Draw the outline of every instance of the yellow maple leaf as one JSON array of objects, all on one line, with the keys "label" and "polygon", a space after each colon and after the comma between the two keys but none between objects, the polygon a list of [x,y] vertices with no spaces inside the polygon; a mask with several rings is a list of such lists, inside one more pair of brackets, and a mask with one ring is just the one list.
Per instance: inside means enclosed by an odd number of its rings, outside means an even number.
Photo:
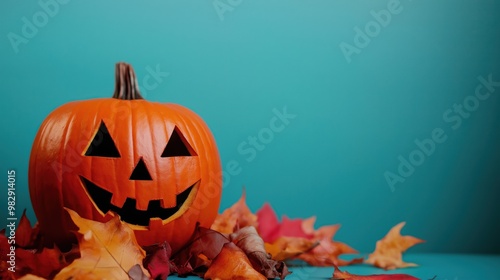
[{"label": "yellow maple leaf", "polygon": [[411,236],[403,236],[399,233],[406,223],[402,222],[392,228],[383,239],[377,241],[375,251],[371,254],[365,262],[366,263],[388,270],[398,268],[417,266],[417,264],[411,263],[407,263],[402,260],[402,253],[406,251],[409,248],[419,243],[425,242],[424,240]]},{"label": "yellow maple leaf", "polygon": [[106,223],[102,223],[82,218],[75,212],[66,208],[73,221],[79,228],[78,232],[82,235],[79,239],[79,246],[81,254],[81,258],[77,259],[57,274],[54,280],[61,280],[70,279],[74,280],[101,279],[129,279],[129,274],[130,270],[138,265],[145,277],[149,277],[149,274],[142,265],[142,261],[145,257],[145,253],[136,241],[133,231],[126,225],[120,222],[118,215]]}]

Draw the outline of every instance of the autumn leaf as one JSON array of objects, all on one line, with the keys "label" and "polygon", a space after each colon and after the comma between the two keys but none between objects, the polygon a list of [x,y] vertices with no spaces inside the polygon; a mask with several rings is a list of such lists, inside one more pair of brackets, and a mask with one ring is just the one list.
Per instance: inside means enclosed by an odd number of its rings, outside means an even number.
[{"label": "autumn leaf", "polygon": [[39,233],[39,231],[38,227],[33,228],[29,220],[26,215],[26,210],[24,210],[22,215],[19,221],[18,226],[16,230],[16,245],[22,248],[34,248],[35,242]]},{"label": "autumn leaf", "polygon": [[280,237],[272,243],[265,243],[265,248],[267,253],[271,254],[272,258],[277,261],[285,261],[297,257],[297,256],[310,250],[319,244],[319,241],[310,240],[305,238],[297,237]]},{"label": "autumn leaf", "polygon": [[10,265],[4,260],[0,260],[0,279],[5,280],[15,280],[16,278],[13,272],[9,270]]},{"label": "autumn leaf", "polygon": [[234,243],[230,242],[224,245],[221,251],[211,264],[204,276],[204,279],[237,280],[239,279],[243,280],[247,279],[260,280],[267,280],[266,277],[254,269],[245,253],[237,246]]},{"label": "autumn leaf", "polygon": [[[38,230],[32,228],[30,223],[24,212],[16,230],[16,239],[8,239],[5,235],[4,229],[0,233],[0,279],[10,279],[14,277],[18,278],[27,274],[32,274],[46,278],[52,278],[60,270],[68,264],[66,256],[57,248],[25,249],[20,247],[13,243],[9,245],[9,240],[19,242],[27,247],[31,247],[35,245],[34,241],[38,239]],[[12,265],[9,262],[12,249],[14,249],[15,257],[15,265],[14,269],[15,273],[7,270]]]},{"label": "autumn leaf", "polygon": [[385,237],[377,242],[375,251],[371,254],[369,256],[365,263],[371,264],[377,267],[388,270],[398,268],[412,267],[417,265],[413,263],[407,263],[402,260],[402,254],[409,248],[419,243],[425,242],[426,241],[410,236],[401,236],[400,232],[406,222],[401,222],[392,228]]},{"label": "autumn leaf", "polygon": [[270,205],[271,204],[265,203],[261,209],[257,211],[258,231],[260,235],[265,242],[272,243],[280,237],[301,237],[309,239],[313,237],[313,233],[309,231],[310,219],[303,220],[299,219],[290,219],[285,216],[283,216],[281,224],[276,214]]},{"label": "autumn leaf", "polygon": [[197,227],[190,241],[182,248],[172,256],[173,272],[177,272],[180,276],[184,276],[193,273],[200,275],[203,275],[213,259],[220,253],[224,244],[231,242],[226,236],[214,230],[201,227]]},{"label": "autumn leaf", "polygon": [[18,277],[23,275],[30,274],[46,278],[53,278],[55,274],[63,268],[68,265],[64,257],[64,256],[58,248],[44,248],[41,250],[29,250],[18,248],[16,251],[16,274]]},{"label": "autumn leaf", "polygon": [[[344,243],[333,240],[334,235],[340,227],[340,225],[332,225],[320,227],[318,230],[314,229],[315,217],[311,217],[306,219],[289,219],[283,216],[283,221],[280,223],[274,211],[269,204],[265,204],[257,213],[259,225],[258,231],[267,244],[268,251],[273,255],[273,259],[281,260],[294,257],[302,260],[313,266],[322,266],[345,265],[357,263],[361,263],[364,259],[359,258],[348,261],[340,259],[339,256],[343,254],[355,254],[358,252]],[[279,252],[279,248],[283,248],[284,251]],[[311,248],[307,248],[310,244]]]},{"label": "autumn leaf", "polygon": [[386,274],[366,275],[366,276],[351,274],[349,272],[345,271],[343,272],[339,270],[337,266],[335,266],[335,269],[332,277],[331,280],[418,280],[418,278],[405,274]]},{"label": "autumn leaf", "polygon": [[20,278],[17,279],[19,280],[44,280],[46,279],[32,274],[28,274]]},{"label": "autumn leaf", "polygon": [[345,254],[355,254],[359,252],[344,243],[336,241],[333,239],[340,226],[341,225],[332,225],[320,227],[319,229],[314,231],[314,235],[313,239],[318,241],[319,245],[308,251],[298,256],[298,258],[304,260],[309,264],[315,266],[335,266],[333,265],[342,266],[358,263],[362,263],[363,259],[361,258],[357,258],[347,261],[339,258],[340,255]]},{"label": "autumn leaf", "polygon": [[246,203],[246,194],[244,189],[243,194],[239,200],[229,208],[223,211],[223,213],[217,216],[211,227],[211,229],[219,232],[228,234],[246,226],[257,226],[257,216],[251,212]]},{"label": "autumn leaf", "polygon": [[151,278],[155,279],[159,278],[162,279],[166,279],[170,273],[173,265],[170,261],[170,259],[172,252],[170,245],[166,242],[163,242],[162,244],[145,247],[146,253],[146,257],[144,261],[144,266],[147,268],[151,275]]},{"label": "autumn leaf", "polygon": [[63,280],[70,279],[74,280],[85,279],[130,279],[129,271],[139,264],[142,274],[149,277],[149,273],[142,267],[142,261],[145,257],[145,253],[138,244],[132,230],[120,221],[118,216],[116,216],[106,223],[100,223],[82,218],[75,212],[69,209],[66,209],[79,229],[79,246],[81,254],[81,258],[75,260],[70,265],[63,269],[56,275],[55,280]]},{"label": "autumn leaf", "polygon": [[258,271],[268,278],[274,278],[278,277],[283,280],[289,273],[287,268],[284,262],[279,262],[275,260],[271,259],[271,255],[266,252],[264,242],[253,226],[247,226],[230,235],[231,241],[237,245],[248,257],[254,269]]}]

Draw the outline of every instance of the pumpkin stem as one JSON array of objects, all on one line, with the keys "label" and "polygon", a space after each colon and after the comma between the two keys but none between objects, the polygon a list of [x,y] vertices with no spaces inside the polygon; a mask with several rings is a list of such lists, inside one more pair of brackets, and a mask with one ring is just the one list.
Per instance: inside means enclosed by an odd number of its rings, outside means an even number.
[{"label": "pumpkin stem", "polygon": [[114,93],[112,97],[115,98],[125,100],[130,100],[143,99],[140,93],[138,84],[136,76],[132,66],[129,64],[122,62],[116,63],[115,72],[115,89]]}]

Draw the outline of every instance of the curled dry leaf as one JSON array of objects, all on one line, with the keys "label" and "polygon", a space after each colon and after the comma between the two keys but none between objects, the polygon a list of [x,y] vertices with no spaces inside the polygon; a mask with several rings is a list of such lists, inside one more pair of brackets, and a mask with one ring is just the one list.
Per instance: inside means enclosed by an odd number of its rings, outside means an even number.
[{"label": "curled dry leaf", "polygon": [[79,246],[81,254],[81,258],[75,260],[70,265],[63,269],[56,275],[55,279],[58,280],[74,279],[72,280],[85,279],[130,279],[129,272],[134,266],[139,265],[143,274],[149,277],[149,273],[142,267],[142,261],[145,257],[145,253],[138,244],[132,230],[120,221],[118,215],[106,223],[96,222],[82,218],[74,211],[67,209],[70,216],[79,229],[78,231],[81,235],[79,238]]},{"label": "curled dry leaf", "polygon": [[200,275],[203,275],[213,259],[220,253],[224,244],[231,242],[226,236],[214,230],[201,227],[197,227],[194,234],[189,242],[180,250],[173,255],[171,259],[173,265],[172,272],[177,272],[180,276],[184,276],[193,273]]},{"label": "curled dry leaf", "polygon": [[335,269],[332,277],[331,280],[418,280],[418,278],[405,274],[388,274],[366,275],[366,276],[351,274],[346,271],[342,272],[335,265]]},{"label": "curled dry leaf", "polygon": [[211,264],[204,276],[204,279],[236,280],[240,279],[243,280],[247,279],[258,280],[267,280],[267,278],[253,268],[245,253],[237,246],[234,243],[230,242],[224,245],[221,251]]},{"label": "curled dry leaf", "polygon": [[166,242],[161,243],[163,244],[149,246],[144,248],[146,251],[146,257],[143,262],[145,267],[147,268],[151,275],[151,278],[156,279],[166,279],[170,273],[172,269],[172,265],[170,259],[172,252],[170,245]]},{"label": "curled dry leaf", "polygon": [[230,235],[231,241],[237,245],[248,257],[254,269],[258,271],[267,278],[274,278],[278,277],[283,280],[289,273],[285,263],[271,259],[271,255],[266,252],[264,242],[257,232],[254,226],[247,226]]},{"label": "curled dry leaf", "polygon": [[243,194],[239,200],[229,208],[223,211],[223,213],[218,215],[212,225],[210,229],[223,233],[228,234],[232,233],[240,228],[247,226],[257,226],[257,216],[251,212],[246,203],[246,194],[244,189]]},{"label": "curled dry leaf", "polygon": [[392,228],[385,237],[377,242],[375,251],[371,254],[365,262],[366,263],[388,270],[398,268],[417,266],[415,263],[407,263],[402,260],[402,254],[409,248],[425,241],[411,236],[401,236],[400,232],[406,222],[402,222]]}]

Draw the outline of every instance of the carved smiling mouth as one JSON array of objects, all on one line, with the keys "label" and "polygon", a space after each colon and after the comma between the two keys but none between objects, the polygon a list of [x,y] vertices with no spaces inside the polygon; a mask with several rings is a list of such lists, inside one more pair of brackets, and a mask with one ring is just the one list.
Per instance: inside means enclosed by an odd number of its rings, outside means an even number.
[{"label": "carved smiling mouth", "polygon": [[148,204],[147,210],[140,210],[136,209],[136,199],[131,198],[127,198],[122,208],[111,204],[112,193],[98,186],[82,176],[79,176],[90,198],[101,212],[105,214],[109,211],[111,211],[119,215],[122,221],[133,225],[144,226],[148,226],[151,219],[160,219],[164,221],[175,216],[176,217],[182,215],[188,208],[186,201],[190,204],[195,193],[197,192],[192,190],[197,188],[199,181],[195,183],[184,191],[176,195],[176,206],[169,208],[162,208],[160,200],[151,200]]}]

